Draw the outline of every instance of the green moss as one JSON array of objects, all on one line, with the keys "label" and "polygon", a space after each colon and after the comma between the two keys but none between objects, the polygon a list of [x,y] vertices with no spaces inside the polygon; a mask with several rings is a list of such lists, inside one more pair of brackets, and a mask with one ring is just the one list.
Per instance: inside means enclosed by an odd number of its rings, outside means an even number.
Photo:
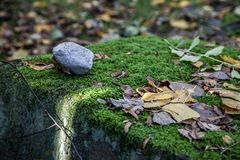
[{"label": "green moss", "polygon": [[[64,96],[72,101],[73,105],[64,112],[71,112],[74,118],[73,121],[76,121],[83,115],[93,123],[112,133],[122,135],[131,146],[142,147],[143,140],[151,134],[152,138],[148,145],[148,147],[154,150],[160,150],[172,155],[183,156],[193,159],[215,159],[226,158],[236,159],[240,158],[240,149],[236,150],[232,149],[221,155],[219,151],[215,150],[211,150],[204,152],[205,146],[210,146],[214,147],[221,146],[227,146],[222,140],[223,135],[228,134],[236,140],[240,138],[239,131],[235,132],[209,132],[204,139],[198,141],[190,142],[178,133],[177,129],[183,127],[180,125],[158,126],[149,127],[144,124],[147,114],[140,114],[140,120],[132,126],[128,134],[124,134],[123,129],[124,125],[123,121],[127,119],[135,120],[130,116],[120,110],[109,110],[103,105],[97,103],[97,98],[102,98],[107,99],[112,97],[121,98],[121,90],[116,84],[127,84],[135,88],[146,84],[146,76],[151,75],[154,79],[180,81],[187,81],[191,80],[191,74],[197,70],[188,63],[175,64],[174,61],[177,57],[169,52],[167,44],[161,39],[153,37],[136,37],[134,38],[123,39],[101,44],[93,45],[88,47],[94,52],[103,52],[112,58],[99,60],[95,61],[92,71],[87,75],[82,77],[70,76],[61,73],[55,69],[51,69],[44,71],[36,71],[24,66],[20,68],[21,72],[25,75],[33,88],[42,99],[49,99],[49,101],[59,101]],[[220,105],[221,101],[216,96],[208,95],[198,100],[213,105]],[[129,77],[118,79],[111,77],[111,73],[118,70],[125,70],[129,71]],[[51,55],[44,55],[46,56],[32,57],[26,61],[42,61],[46,62],[51,59]],[[224,52],[234,56],[238,54],[237,49],[224,49]],[[203,54],[206,51],[207,47],[199,47],[194,50]],[[97,88],[92,85],[95,81],[103,83],[103,87]],[[234,123],[238,128],[240,125],[240,118],[235,116]],[[205,63],[213,63],[206,60]],[[239,148],[238,145],[232,148]],[[172,41],[174,44],[178,41]]]}]

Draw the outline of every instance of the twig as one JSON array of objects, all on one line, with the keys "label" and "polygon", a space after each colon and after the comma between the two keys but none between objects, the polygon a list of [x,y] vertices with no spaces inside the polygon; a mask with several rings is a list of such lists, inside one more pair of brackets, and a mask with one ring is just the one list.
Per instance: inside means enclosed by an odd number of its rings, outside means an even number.
[{"label": "twig", "polygon": [[29,137],[35,135],[42,133],[56,126],[56,124],[54,124],[44,129],[39,131],[33,132],[32,133],[21,136],[12,136],[0,138],[0,140],[14,139],[23,138]]},{"label": "twig", "polygon": [[233,147],[238,144],[240,144],[240,141],[237,142],[226,148],[222,151],[221,150],[221,154],[222,154],[228,150],[229,150]]},{"label": "twig", "polygon": [[30,91],[36,99],[40,105],[44,108],[44,110],[48,116],[54,123],[59,129],[61,129],[70,141],[71,144],[79,159],[82,160],[82,158],[77,149],[74,143],[73,143],[71,138],[66,131],[65,127],[64,126],[59,124],[53,117],[49,112],[47,108],[42,102],[33,90],[26,78],[17,68],[17,67],[13,65],[13,64],[9,62],[4,62],[3,60],[3,63],[8,64],[13,68],[14,68],[17,73],[19,73],[19,74],[22,78],[28,87]]},{"label": "twig", "polygon": [[169,45],[176,50],[184,52],[184,53],[188,53],[196,55],[201,57],[205,57],[219,63],[221,63],[231,67],[236,68],[236,65],[231,64],[220,60],[214,58],[206,55],[194,52],[184,49],[179,48],[173,45],[167,40],[165,38],[165,42]]}]

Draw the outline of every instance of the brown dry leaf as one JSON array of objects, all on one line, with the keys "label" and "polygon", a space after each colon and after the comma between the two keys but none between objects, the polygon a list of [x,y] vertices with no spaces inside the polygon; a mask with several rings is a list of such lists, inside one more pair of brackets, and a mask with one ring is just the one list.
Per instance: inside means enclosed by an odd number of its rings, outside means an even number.
[{"label": "brown dry leaf", "polygon": [[230,98],[234,99],[238,101],[240,101],[240,92],[233,91],[224,89],[212,89],[208,92],[213,93],[217,93],[222,97]]},{"label": "brown dry leaf", "polygon": [[162,88],[161,88],[156,85],[154,80],[149,76],[147,77],[148,85],[153,87],[154,88],[158,89],[158,90],[162,91]]},{"label": "brown dry leaf", "polygon": [[126,113],[128,113],[132,115],[135,119],[139,120],[138,116],[135,112],[131,110],[123,109],[125,112]]},{"label": "brown dry leaf", "polygon": [[219,131],[220,130],[220,126],[219,126],[209,123],[198,121],[197,123],[200,128],[205,131],[209,130],[212,131]]},{"label": "brown dry leaf", "polygon": [[233,109],[228,107],[224,106],[224,110],[225,114],[228,114],[231,115],[229,114],[234,115],[240,115],[240,110]]},{"label": "brown dry leaf", "polygon": [[189,130],[191,129],[178,129],[179,133],[190,140],[194,139],[194,140],[203,138],[205,136],[205,132],[202,132],[195,129]]},{"label": "brown dry leaf", "polygon": [[34,31],[38,33],[41,33],[43,31],[50,32],[52,29],[52,25],[46,24],[36,24],[34,27]]},{"label": "brown dry leaf", "polygon": [[128,133],[130,126],[131,128],[132,123],[129,121],[128,120],[125,124],[124,128],[124,132],[127,133]]},{"label": "brown dry leaf", "polygon": [[111,20],[111,15],[107,13],[103,13],[105,14],[101,14],[99,18],[103,21],[108,22],[112,21]]},{"label": "brown dry leaf", "polygon": [[165,3],[165,0],[152,0],[151,3],[151,5],[155,6],[158,5]]},{"label": "brown dry leaf", "polygon": [[225,134],[222,138],[224,142],[228,144],[229,145],[233,143],[234,143],[234,141],[230,136],[226,135]]},{"label": "brown dry leaf", "polygon": [[180,90],[176,90],[175,94],[176,92],[176,98],[171,101],[171,103],[193,103],[198,102],[193,98],[192,98],[187,90],[183,90],[184,89]]},{"label": "brown dry leaf", "polygon": [[[191,106],[191,110],[192,109],[200,114],[200,121],[205,122],[212,122],[210,123],[216,122],[214,123],[220,122],[220,119],[225,117],[226,116],[222,117],[220,117],[224,115],[223,114],[221,110],[217,107],[212,107],[207,105],[203,103],[196,102],[195,104]],[[217,120],[219,121],[216,121]]]},{"label": "brown dry leaf", "polygon": [[235,65],[236,68],[240,69],[240,61],[236,60],[233,58],[227,55],[224,55],[220,58],[224,59],[222,60],[231,64]]},{"label": "brown dry leaf", "polygon": [[199,118],[200,116],[201,115],[197,112],[188,107],[187,105],[179,103],[174,103],[176,104],[169,104],[163,107],[162,106],[162,110],[168,112],[178,123],[184,120],[195,118]]},{"label": "brown dry leaf", "polygon": [[178,19],[170,19],[170,25],[175,28],[184,29],[192,29],[196,27],[197,26],[196,22],[187,22],[186,20],[182,19],[176,20]]},{"label": "brown dry leaf", "polygon": [[221,71],[217,71],[215,72],[201,72],[193,74],[191,75],[194,77],[198,77],[203,78],[201,77],[210,78],[214,78],[220,80],[230,80],[230,78],[225,72]]},{"label": "brown dry leaf", "polygon": [[112,77],[120,78],[127,77],[129,75],[127,71],[117,71],[111,74]]},{"label": "brown dry leaf", "polygon": [[160,100],[162,101],[148,102],[144,103],[144,108],[148,109],[161,107],[169,103],[171,101],[169,100]]},{"label": "brown dry leaf", "polygon": [[204,95],[205,93],[203,89],[198,86],[182,82],[170,82],[170,86],[169,87],[175,92],[177,91],[175,90],[180,90],[184,89],[188,91],[192,97],[199,97]]},{"label": "brown dry leaf", "polygon": [[175,97],[175,93],[170,90],[169,91],[165,91],[157,93],[153,93],[149,92],[144,93],[144,94],[141,99],[145,101],[146,102],[150,101],[165,100],[171,99]]},{"label": "brown dry leaf", "polygon": [[223,105],[224,105],[228,107],[233,109],[238,110],[240,111],[240,101],[237,101],[230,98],[221,98]]},{"label": "brown dry leaf", "polygon": [[153,113],[153,122],[154,122],[161,125],[168,125],[174,123],[176,123],[176,121],[172,119],[172,117],[166,112],[161,112],[157,113]]},{"label": "brown dry leaf", "polygon": [[223,83],[223,87],[224,87],[231,90],[240,91],[240,88],[237,88],[235,85],[225,82]]},{"label": "brown dry leaf", "polygon": [[129,99],[132,97],[136,97],[137,95],[136,96],[137,93],[128,85],[125,85],[121,86],[121,89],[124,91],[123,96],[124,97],[125,97]]},{"label": "brown dry leaf", "polygon": [[104,59],[108,59],[110,57],[108,55],[100,53],[98,53],[94,55],[94,60]]},{"label": "brown dry leaf", "polygon": [[146,126],[152,126],[153,122],[152,116],[150,114],[147,118],[146,122],[144,122],[148,125]]},{"label": "brown dry leaf", "polygon": [[144,148],[145,150],[146,146],[151,138],[151,136],[150,136],[144,140],[143,145],[143,150]]},{"label": "brown dry leaf", "polygon": [[193,65],[194,66],[198,68],[202,67],[203,66],[203,62],[201,61],[196,61],[198,62],[192,63]]},{"label": "brown dry leaf", "polygon": [[33,69],[38,71],[47,70],[53,68],[54,68],[54,64],[48,64],[40,62],[35,62],[37,63],[27,63],[28,66]]}]

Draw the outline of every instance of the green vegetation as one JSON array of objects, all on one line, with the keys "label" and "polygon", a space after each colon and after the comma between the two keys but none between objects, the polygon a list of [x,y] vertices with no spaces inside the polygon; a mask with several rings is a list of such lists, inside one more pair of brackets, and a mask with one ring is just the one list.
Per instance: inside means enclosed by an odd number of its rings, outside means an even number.
[{"label": "green vegetation", "polygon": [[[177,132],[177,128],[181,128],[181,125],[176,125],[164,126],[156,125],[149,127],[145,125],[147,114],[140,114],[140,120],[131,127],[129,132],[126,135],[123,130],[124,125],[123,121],[127,119],[135,121],[131,116],[120,110],[109,110],[104,105],[97,103],[97,98],[101,98],[105,99],[112,98],[120,98],[122,92],[118,85],[127,84],[134,88],[142,86],[146,83],[146,76],[151,75],[154,79],[180,81],[187,81],[191,80],[191,74],[197,70],[187,62],[176,63],[177,58],[174,54],[170,53],[168,46],[163,40],[153,37],[134,37],[113,41],[106,43],[94,45],[88,47],[95,53],[103,53],[109,55],[110,59],[104,59],[95,61],[92,71],[87,75],[82,77],[70,76],[61,73],[55,69],[51,69],[43,71],[37,71],[25,66],[21,67],[20,70],[26,77],[35,91],[43,101],[49,102],[53,104],[57,103],[63,99],[67,99],[71,101],[72,106],[68,109],[64,109],[67,114],[72,114],[75,121],[82,116],[86,117],[91,123],[100,126],[107,132],[121,136],[131,146],[142,148],[143,141],[151,134],[152,138],[147,146],[151,150],[160,150],[174,156],[182,157],[183,156],[192,159],[240,159],[240,145],[236,145],[221,155],[219,150],[212,150],[204,151],[206,146],[210,147],[229,147],[222,140],[222,135],[230,135],[236,143],[240,138],[240,131],[232,132],[210,132],[201,140],[190,142]],[[216,96],[207,96],[200,99],[200,101],[210,104],[220,105],[221,101]],[[129,77],[118,79],[111,77],[111,73],[118,70],[127,70],[129,73]],[[51,60],[51,55],[39,56],[27,59],[27,61],[36,62],[47,62]],[[238,51],[235,49],[224,49],[224,53],[237,57]],[[203,53],[209,48],[205,47],[196,47],[195,52]],[[93,86],[93,82],[102,82],[104,87],[98,88]],[[234,123],[238,128],[240,125],[240,116],[234,118]],[[72,125],[77,133],[76,126]],[[177,43],[175,40],[170,42]]]}]

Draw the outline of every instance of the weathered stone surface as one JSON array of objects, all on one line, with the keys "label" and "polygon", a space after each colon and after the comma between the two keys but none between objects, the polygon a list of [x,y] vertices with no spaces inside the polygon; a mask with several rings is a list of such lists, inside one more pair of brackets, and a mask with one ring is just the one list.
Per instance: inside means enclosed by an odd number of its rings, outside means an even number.
[{"label": "weathered stone surface", "polygon": [[65,42],[63,43],[62,43],[53,48],[53,56],[56,62],[63,68],[71,73],[78,75],[83,75],[90,71],[91,67],[92,69],[94,55],[90,50],[73,42]]}]

